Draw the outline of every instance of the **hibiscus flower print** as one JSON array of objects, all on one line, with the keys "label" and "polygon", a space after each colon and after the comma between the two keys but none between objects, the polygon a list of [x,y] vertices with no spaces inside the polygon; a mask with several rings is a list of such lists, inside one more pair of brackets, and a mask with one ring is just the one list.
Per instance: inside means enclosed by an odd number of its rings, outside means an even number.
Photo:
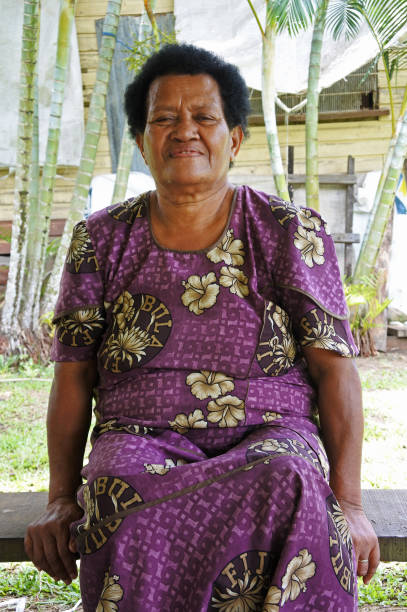
[{"label": "hibiscus flower print", "polygon": [[[274,311],[272,315],[272,319],[274,322],[281,330],[283,334],[287,334],[287,326],[289,326],[290,320],[288,315],[280,306],[276,305],[274,307]],[[270,306],[274,305],[270,301]],[[271,325],[270,315],[268,315]]]},{"label": "hibiscus flower print", "polygon": [[118,608],[117,602],[121,600],[123,596],[123,590],[118,581],[120,577],[116,575],[110,576],[108,572],[106,572],[102,591],[99,602],[96,609],[96,612],[116,612]]},{"label": "hibiscus flower print", "polygon": [[288,446],[285,442],[281,442],[277,439],[267,439],[260,443],[256,443],[250,446],[249,445],[249,449],[253,449],[257,452],[276,453],[285,453],[289,451]]},{"label": "hibiscus flower print", "polygon": [[201,410],[197,409],[194,412],[187,415],[183,413],[178,414],[173,421],[168,421],[171,428],[181,434],[185,434],[189,429],[196,429],[207,428],[207,423],[204,419],[204,416]]},{"label": "hibiscus flower print", "polygon": [[240,270],[236,268],[223,266],[221,269],[221,275],[219,279],[219,283],[224,287],[229,288],[230,292],[242,298],[247,297],[249,293],[248,283],[248,279],[244,273]]},{"label": "hibiscus flower print", "polygon": [[74,228],[72,237],[70,245],[67,254],[67,262],[70,263],[78,260],[85,255],[88,249],[91,245],[90,238],[84,221],[80,221]]},{"label": "hibiscus flower print", "polygon": [[145,463],[144,466],[146,472],[155,475],[164,475],[168,473],[172,469],[178,466],[183,465],[187,462],[179,458],[176,462],[170,458],[166,458],[164,464],[151,464]]},{"label": "hibiscus flower print", "polygon": [[271,422],[275,420],[283,418],[281,417],[283,416],[273,411],[266,411],[262,416],[263,421],[266,423]]},{"label": "hibiscus flower print", "polygon": [[123,330],[126,326],[126,322],[128,322],[133,318],[135,310],[134,307],[134,300],[132,296],[129,292],[125,291],[118,297],[116,301],[113,309],[113,313],[115,317],[116,322],[120,330]]},{"label": "hibiscus flower print", "polygon": [[321,222],[320,218],[312,215],[312,210],[304,208],[300,208],[300,209],[297,213],[297,218],[300,224],[304,227],[308,229],[319,231],[321,227]]},{"label": "hibiscus flower print", "polygon": [[296,599],[301,593],[306,591],[306,582],[315,575],[316,565],[312,560],[312,556],[307,549],[302,549],[289,563],[287,567],[286,572],[282,579],[282,586],[283,592],[281,602],[281,606],[290,599],[292,601]]},{"label": "hibiscus flower print", "polygon": [[209,412],[207,419],[212,423],[217,423],[219,427],[236,427],[240,421],[245,421],[245,402],[234,396],[228,395],[209,402],[207,408]]},{"label": "hibiscus flower print", "polygon": [[281,592],[279,588],[275,586],[271,586],[268,591],[265,598],[262,610],[262,612],[279,612],[280,608],[279,609],[279,604],[281,597]]},{"label": "hibiscus flower print", "polygon": [[244,255],[245,255],[242,241],[234,238],[234,233],[233,229],[229,229],[227,232],[220,245],[218,245],[213,249],[207,253],[207,257],[214,263],[218,263],[222,261],[228,265],[232,265],[236,266],[244,264]]},{"label": "hibiscus flower print", "polygon": [[312,434],[313,438],[314,438],[318,445],[318,449],[317,453],[324,475],[325,479],[328,480],[329,473],[330,467],[329,469],[329,464],[325,449],[319,436]]},{"label": "hibiscus flower print", "polygon": [[297,231],[294,235],[295,237],[294,244],[301,252],[301,257],[308,267],[312,268],[314,264],[321,265],[325,262],[325,258],[323,257],[324,251],[323,239],[317,236],[314,231],[308,231],[303,227],[299,226]]},{"label": "hibiscus flower print", "polygon": [[216,276],[212,271],[207,274],[200,277],[197,275],[191,275],[186,282],[184,280],[182,283],[185,288],[185,292],[181,296],[182,303],[192,312],[196,315],[199,315],[203,313],[205,309],[211,308],[216,302],[217,296],[219,292],[219,286],[216,282]]},{"label": "hibiscus flower print", "polygon": [[191,393],[200,400],[210,397],[214,399],[231,391],[234,389],[233,379],[220,372],[208,371],[201,371],[189,374],[186,379],[186,384],[190,386]]},{"label": "hibiscus flower print", "polygon": [[254,612],[260,608],[257,607],[261,604],[263,597],[264,581],[262,577],[256,575],[251,577],[250,572],[245,572],[244,579],[239,578],[237,581],[238,590],[236,591],[226,587],[226,592],[222,592],[216,588],[216,598],[214,595],[211,600],[211,606],[219,610],[219,612]]}]

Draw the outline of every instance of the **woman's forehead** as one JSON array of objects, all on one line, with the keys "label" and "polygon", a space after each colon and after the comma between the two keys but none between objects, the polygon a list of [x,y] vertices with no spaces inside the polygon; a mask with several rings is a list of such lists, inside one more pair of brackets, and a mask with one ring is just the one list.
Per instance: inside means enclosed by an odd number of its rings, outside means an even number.
[{"label": "woman's forehead", "polygon": [[187,75],[189,74],[175,75],[170,74],[156,78],[151,84],[149,90],[147,100],[147,105],[149,109],[158,109],[172,108],[185,101],[190,105],[197,108],[203,108],[209,106],[218,106],[222,109],[222,100],[218,85],[215,79],[207,74]]}]

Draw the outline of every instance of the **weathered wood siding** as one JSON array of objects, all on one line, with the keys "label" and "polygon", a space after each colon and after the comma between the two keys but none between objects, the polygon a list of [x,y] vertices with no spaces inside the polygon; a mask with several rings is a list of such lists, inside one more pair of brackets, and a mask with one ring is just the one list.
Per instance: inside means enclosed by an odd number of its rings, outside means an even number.
[{"label": "weathered wood siding", "polygon": [[[385,156],[391,131],[390,115],[378,119],[370,120],[322,123],[319,128],[319,153],[321,173],[337,173],[346,171],[347,155],[355,156],[356,172],[364,172],[380,168]],[[78,0],[76,10],[76,23],[81,61],[85,110],[85,120],[95,78],[98,58],[95,28],[95,20],[104,17],[108,0]],[[251,127],[249,139],[244,143],[232,174],[249,175],[270,175],[270,165],[264,127]],[[280,141],[284,160],[286,144],[295,146],[295,173],[305,173],[305,142],[304,125],[279,126]],[[63,218],[69,205],[71,192],[74,184],[75,168],[59,168],[60,177],[57,181],[54,200],[53,218]],[[13,177],[5,178],[9,170],[3,169],[0,174],[0,221],[12,219],[13,187]],[[95,174],[102,174],[111,172],[110,158],[106,122],[104,122],[97,155]],[[122,15],[141,15],[143,8],[142,0],[123,0]],[[407,82],[407,69],[398,73],[395,90],[396,103],[400,103],[404,87]],[[379,73],[380,96],[380,108],[388,108],[388,96],[383,69]],[[160,13],[172,12],[173,8],[173,0],[156,0],[156,11]]]}]

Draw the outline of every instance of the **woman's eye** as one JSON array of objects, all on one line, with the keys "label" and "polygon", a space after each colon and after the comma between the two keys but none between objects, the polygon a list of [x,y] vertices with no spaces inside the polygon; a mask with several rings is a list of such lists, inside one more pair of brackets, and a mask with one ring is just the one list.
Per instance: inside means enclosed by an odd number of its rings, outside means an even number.
[{"label": "woman's eye", "polygon": [[210,116],[204,115],[202,115],[197,118],[197,120],[203,122],[213,122],[214,120],[214,118]]},{"label": "woman's eye", "polygon": [[158,118],[154,119],[154,123],[157,123],[161,124],[171,122],[173,119],[173,117],[169,116],[164,116],[162,117],[156,117]]}]

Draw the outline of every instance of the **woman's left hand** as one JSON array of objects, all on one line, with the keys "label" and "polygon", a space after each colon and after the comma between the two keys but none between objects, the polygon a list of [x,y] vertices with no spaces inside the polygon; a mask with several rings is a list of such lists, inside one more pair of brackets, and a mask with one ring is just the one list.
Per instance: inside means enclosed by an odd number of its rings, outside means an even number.
[{"label": "woman's left hand", "polygon": [[368,584],[376,571],[380,561],[380,553],[378,540],[376,535],[370,522],[367,518],[362,507],[342,499],[338,499],[340,505],[349,525],[351,535],[354,549],[357,567],[357,575],[363,577],[364,584]]}]

